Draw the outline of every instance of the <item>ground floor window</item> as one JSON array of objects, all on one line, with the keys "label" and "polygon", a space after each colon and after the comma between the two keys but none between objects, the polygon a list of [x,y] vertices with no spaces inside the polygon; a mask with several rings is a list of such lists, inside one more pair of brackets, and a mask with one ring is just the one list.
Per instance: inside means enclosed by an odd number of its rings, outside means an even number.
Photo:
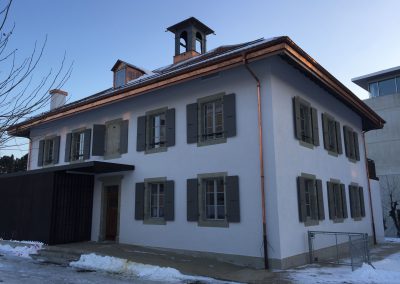
[{"label": "ground floor window", "polygon": [[214,178],[207,178],[202,181],[202,184],[204,196],[204,207],[205,211],[204,218],[210,220],[224,220],[226,215],[225,210],[226,205],[225,204],[225,194],[224,177],[216,177]]},{"label": "ground floor window", "polygon": [[363,187],[361,187],[357,185],[349,185],[350,205],[351,213],[351,217],[357,220],[362,219],[360,218],[365,217],[365,209],[364,198]]},{"label": "ground floor window", "polygon": [[150,218],[163,218],[164,216],[164,195],[165,183],[150,183],[148,184],[150,197],[150,202],[149,206],[150,210],[150,215],[149,213]]},{"label": "ground floor window", "polygon": [[347,204],[346,199],[345,186],[344,184],[340,184],[340,182],[334,181],[328,181],[327,184],[328,194],[329,214],[329,218],[332,220],[337,221],[341,221],[345,218],[347,218]]},{"label": "ground floor window", "polygon": [[317,225],[319,220],[325,219],[324,210],[323,196],[322,189],[322,181],[315,178],[315,176],[307,174],[298,177],[297,180],[298,192],[298,196],[299,218],[300,222],[304,222],[306,226],[309,225]]}]

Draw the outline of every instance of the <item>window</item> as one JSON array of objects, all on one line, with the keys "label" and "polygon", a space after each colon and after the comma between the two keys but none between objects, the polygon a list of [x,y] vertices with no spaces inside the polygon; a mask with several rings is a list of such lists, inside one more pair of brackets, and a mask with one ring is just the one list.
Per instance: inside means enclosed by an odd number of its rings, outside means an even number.
[{"label": "window", "polygon": [[71,159],[72,161],[79,160],[83,160],[84,158],[84,133],[83,131],[81,132],[74,133],[72,134],[71,153]]},{"label": "window", "polygon": [[347,157],[352,161],[359,161],[360,159],[358,136],[358,135],[353,129],[347,126],[343,127],[345,146],[345,152]]},{"label": "window", "polygon": [[166,221],[174,221],[174,182],[165,178],[152,178],[150,179],[146,179],[145,182],[136,184],[135,201],[135,220],[142,220],[146,224],[166,224]]},{"label": "window", "polygon": [[38,158],[38,166],[50,165],[57,164],[59,160],[59,152],[60,140],[60,136],[56,136],[54,137],[48,138],[39,141]]},{"label": "window", "polygon": [[147,149],[155,149],[166,146],[166,113],[164,112],[163,112],[151,115],[148,116],[148,130],[149,128],[148,135],[148,140]]},{"label": "window", "polygon": [[395,78],[389,78],[391,79],[384,80],[379,82],[379,95],[381,96],[385,95],[394,94],[396,93],[396,85]]},{"label": "window", "polygon": [[398,93],[400,93],[400,77],[392,77],[394,78],[389,78],[387,79],[369,83],[369,87],[370,97],[374,97],[388,95]]},{"label": "window", "polygon": [[225,220],[225,194],[224,181],[223,177],[217,177],[215,178],[210,178],[202,180],[204,207],[205,211],[204,214],[204,218],[208,220]]},{"label": "window", "polygon": [[164,216],[164,193],[165,183],[148,183],[149,192],[150,196],[150,202],[149,206],[150,208],[150,212],[149,217],[152,218],[163,218]]},{"label": "window", "polygon": [[166,151],[168,147],[175,145],[175,109],[162,108],[162,109],[147,112],[145,116],[138,117],[137,144],[137,151],[145,151],[145,153],[153,153],[157,152]]},{"label": "window", "polygon": [[342,148],[340,124],[339,122],[335,121],[333,117],[323,112],[322,116],[323,134],[324,144],[324,148],[329,152],[335,154],[342,154]]},{"label": "window", "polygon": [[93,135],[92,156],[104,156],[105,159],[111,159],[120,157],[122,153],[123,154],[128,152],[128,138],[129,122],[128,120],[116,119],[117,120],[110,121],[103,124],[97,124],[93,125]]},{"label": "window", "polygon": [[201,104],[201,140],[204,141],[212,140],[222,138],[224,137],[223,113],[223,103],[221,98],[216,100],[212,101]]},{"label": "window", "polygon": [[226,139],[230,137],[236,136],[236,112],[235,95],[233,94],[226,95],[222,94],[215,95],[199,99],[197,103],[187,105],[187,143],[196,143],[200,146],[222,143],[226,142]]},{"label": "window", "polygon": [[226,173],[214,173],[210,174],[200,174],[197,179],[187,179],[187,220],[197,222],[199,226],[224,227],[228,226],[230,222],[240,222],[239,182],[238,176],[227,176]]},{"label": "window", "polygon": [[311,106],[308,102],[299,97],[294,97],[293,101],[294,105],[295,127],[295,137],[299,140],[309,145],[319,146],[318,121],[317,114],[317,110]]},{"label": "window", "polygon": [[344,184],[340,184],[340,182],[332,181],[328,181],[327,183],[328,195],[329,213],[329,217],[330,219],[336,221],[334,222],[339,222],[348,217],[347,214],[347,206],[345,188]]},{"label": "window", "polygon": [[362,219],[360,218],[365,217],[365,209],[364,198],[363,187],[361,187],[357,185],[349,185],[350,205],[351,213],[351,217],[357,220]]},{"label": "window", "polygon": [[123,86],[126,82],[125,83],[126,77],[126,68],[123,68],[115,72],[115,82],[114,86],[117,87]]},{"label": "window", "polygon": [[317,225],[319,220],[325,220],[324,209],[323,197],[322,188],[322,181],[318,179],[311,175],[304,174],[304,175],[297,177],[298,196],[299,216],[300,222],[304,222],[306,226],[313,225]]},{"label": "window", "polygon": [[187,44],[187,38],[188,36],[186,31],[183,31],[180,36],[179,45],[180,51],[179,53],[181,54],[186,52],[188,47]]}]

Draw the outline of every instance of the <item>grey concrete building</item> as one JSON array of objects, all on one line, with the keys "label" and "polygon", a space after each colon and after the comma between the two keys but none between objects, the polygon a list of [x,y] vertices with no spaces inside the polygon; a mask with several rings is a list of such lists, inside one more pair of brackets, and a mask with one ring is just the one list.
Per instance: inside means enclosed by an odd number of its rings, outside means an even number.
[{"label": "grey concrete building", "polygon": [[[386,122],[385,127],[381,129],[370,131],[365,134],[367,148],[367,156],[375,161],[376,173],[380,180],[383,212],[384,217],[387,228],[385,232],[386,236],[395,236],[397,232],[394,222],[390,215],[391,205],[390,194],[392,194],[393,201],[397,200],[400,201],[400,66],[384,70],[352,79],[353,82],[369,92],[370,97],[363,101],[382,117]],[[400,206],[396,206],[399,211],[395,212],[398,216],[400,213]]]}]

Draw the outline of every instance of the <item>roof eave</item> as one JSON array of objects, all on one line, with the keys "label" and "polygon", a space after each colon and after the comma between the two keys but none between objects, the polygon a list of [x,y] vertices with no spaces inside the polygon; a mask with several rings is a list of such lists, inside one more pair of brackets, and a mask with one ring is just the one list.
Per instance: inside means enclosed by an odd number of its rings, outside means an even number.
[{"label": "roof eave", "polygon": [[[249,61],[257,60],[263,57],[270,56],[279,53],[284,53],[290,55],[295,59],[296,64],[308,72],[332,90],[337,97],[356,111],[363,119],[363,131],[382,128],[385,121],[381,118],[371,109],[348,89],[299,47],[288,37],[279,37],[262,45],[253,47],[245,51],[246,57]],[[200,64],[181,69],[136,85],[117,90],[99,99],[72,106],[77,112],[86,110],[88,109],[79,110],[86,105],[100,106],[118,101],[161,88],[225,69],[243,64],[243,60],[244,54],[243,53],[236,53]],[[18,125],[18,127],[11,127],[7,130],[10,134],[17,135],[18,131],[26,131],[35,121],[42,122],[52,121],[45,115],[30,121],[26,121]],[[64,115],[58,115],[63,112],[67,115],[71,115],[70,111],[72,107],[60,109],[57,113],[52,113],[53,119],[58,119]],[[102,100],[104,103],[97,103]]]}]

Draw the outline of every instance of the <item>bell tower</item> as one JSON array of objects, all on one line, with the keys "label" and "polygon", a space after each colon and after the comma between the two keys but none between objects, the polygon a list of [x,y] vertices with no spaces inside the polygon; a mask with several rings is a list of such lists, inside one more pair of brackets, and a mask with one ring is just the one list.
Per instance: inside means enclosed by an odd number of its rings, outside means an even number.
[{"label": "bell tower", "polygon": [[206,37],[210,34],[214,34],[214,31],[201,22],[195,18],[192,17],[185,20],[167,28],[167,30],[175,34],[175,49],[174,64],[179,62],[193,57],[206,52]]}]

